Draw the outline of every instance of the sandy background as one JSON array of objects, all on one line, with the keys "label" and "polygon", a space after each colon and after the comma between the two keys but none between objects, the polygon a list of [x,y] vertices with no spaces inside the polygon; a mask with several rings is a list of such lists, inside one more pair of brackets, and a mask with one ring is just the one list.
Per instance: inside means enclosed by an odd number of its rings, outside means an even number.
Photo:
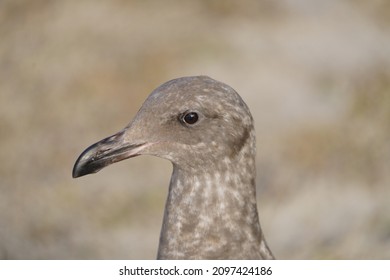
[{"label": "sandy background", "polygon": [[116,164],[92,176],[72,180],[71,171],[76,158],[87,146],[123,128],[131,119],[150,92],[164,81],[181,76],[204,74],[229,84],[238,91],[249,106],[255,119],[258,138],[257,179],[260,218],[269,244],[278,259],[390,259],[390,1],[376,0],[183,1],[91,1],[1,0],[0,5],[0,259],[155,259],[171,166],[169,162],[154,157],[140,157]]}]

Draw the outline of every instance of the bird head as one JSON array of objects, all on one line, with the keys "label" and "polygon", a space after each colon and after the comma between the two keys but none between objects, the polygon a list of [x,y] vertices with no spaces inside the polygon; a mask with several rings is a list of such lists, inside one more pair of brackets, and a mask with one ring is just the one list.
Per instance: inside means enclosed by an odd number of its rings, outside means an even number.
[{"label": "bird head", "polygon": [[255,149],[252,117],[247,106],[238,94],[229,86],[205,76],[195,76],[175,79],[165,83],[153,91],[146,100],[132,121],[123,130],[92,145],[81,154],[74,165],[73,177],[79,177],[87,174],[94,173],[111,164],[128,158],[140,155],[152,155],[167,159],[180,168],[208,168],[216,162],[239,156],[244,147]]}]

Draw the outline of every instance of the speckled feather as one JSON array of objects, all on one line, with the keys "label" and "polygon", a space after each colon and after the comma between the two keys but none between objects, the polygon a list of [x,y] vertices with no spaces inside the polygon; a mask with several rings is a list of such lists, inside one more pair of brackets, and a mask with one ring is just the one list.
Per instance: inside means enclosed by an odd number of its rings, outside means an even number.
[{"label": "speckled feather", "polygon": [[[77,177],[97,171],[109,164],[130,157],[143,154],[158,156],[170,160],[173,164],[173,171],[170,183],[161,232],[157,259],[274,259],[266,243],[260,226],[257,209],[255,181],[256,172],[255,163],[256,152],[253,119],[247,106],[238,94],[229,86],[205,76],[196,76],[175,79],[167,82],[152,92],[144,103],[134,119],[124,130],[91,146],[78,158],[72,176]],[[184,123],[181,117],[189,112],[195,112],[199,118],[197,122],[191,125]]]}]

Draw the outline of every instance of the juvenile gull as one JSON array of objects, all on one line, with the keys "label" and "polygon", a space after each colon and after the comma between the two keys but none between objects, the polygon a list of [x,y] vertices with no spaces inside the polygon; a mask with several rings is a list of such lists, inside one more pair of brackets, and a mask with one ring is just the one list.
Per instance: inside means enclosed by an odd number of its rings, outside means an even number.
[{"label": "juvenile gull", "polygon": [[140,155],[153,155],[170,160],[174,165],[164,215],[157,258],[162,259],[274,259],[273,255],[268,247],[259,223],[256,199],[255,177],[256,173],[255,162],[255,133],[251,114],[247,106],[238,94],[229,86],[205,76],[195,76],[175,79],[165,83],[153,91],[144,103],[133,120],[128,126],[116,134],[100,141],[86,149],[79,157],[74,165],[73,174],[74,178],[99,171],[106,166],[124,159]]}]

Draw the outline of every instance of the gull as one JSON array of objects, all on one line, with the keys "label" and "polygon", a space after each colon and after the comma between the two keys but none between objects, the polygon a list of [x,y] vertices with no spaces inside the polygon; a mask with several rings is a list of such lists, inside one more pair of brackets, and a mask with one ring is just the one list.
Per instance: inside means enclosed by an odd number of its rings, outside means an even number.
[{"label": "gull", "polygon": [[150,94],[134,118],[123,130],[92,145],[81,154],[74,165],[73,172],[74,178],[97,172],[110,164],[139,155],[152,155],[172,161],[173,170],[169,186],[159,243],[157,259],[273,259],[274,257],[267,244],[260,225],[257,206],[255,181],[256,173],[255,159],[256,153],[255,133],[253,119],[248,107],[236,91],[228,85],[206,76],[193,76],[174,79],[161,85]]}]

